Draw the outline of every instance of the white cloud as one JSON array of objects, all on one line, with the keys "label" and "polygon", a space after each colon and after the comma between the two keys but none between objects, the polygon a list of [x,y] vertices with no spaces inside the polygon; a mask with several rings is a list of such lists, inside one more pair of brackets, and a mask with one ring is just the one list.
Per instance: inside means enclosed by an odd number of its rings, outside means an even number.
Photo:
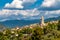
[{"label": "white cloud", "polygon": [[10,8],[23,8],[22,3],[24,2],[20,0],[13,0],[12,3],[9,4],[8,2],[5,6],[5,7]]},{"label": "white cloud", "polygon": [[53,5],[54,5],[55,1],[56,0],[44,0],[44,2],[42,4],[43,7],[49,7]]},{"label": "white cloud", "polygon": [[60,10],[57,10],[53,11],[45,11],[45,15],[54,14],[60,14]]},{"label": "white cloud", "polygon": [[23,8],[25,7],[21,4],[28,3],[30,3],[28,2],[33,3],[37,1],[35,0],[13,0],[12,3],[7,3],[4,8]]},{"label": "white cloud", "polygon": [[32,3],[38,1],[36,0],[23,0],[23,2],[31,2]]},{"label": "white cloud", "polygon": [[60,0],[44,0],[41,6],[42,7],[51,7],[55,8],[60,7],[59,3],[60,5]]},{"label": "white cloud", "polygon": [[45,14],[43,15],[47,18],[57,17],[60,16],[60,10],[55,10],[53,11],[44,11]]},{"label": "white cloud", "polygon": [[10,10],[6,9],[0,10],[0,20],[5,19],[3,20],[8,20],[6,19],[10,20],[11,18],[19,20],[21,20],[21,18],[27,19],[25,18],[29,19],[27,18],[32,19],[40,19],[41,16],[44,16],[46,18],[55,17],[60,16],[60,10],[48,11],[41,11],[37,10],[37,8],[29,10]]},{"label": "white cloud", "polygon": [[22,18],[26,19],[26,18],[30,17],[28,18],[31,19],[31,17],[39,15],[39,11],[37,10],[34,12],[35,9],[31,10],[12,10],[4,9],[0,11],[0,18],[1,22],[3,20],[10,20],[11,19],[12,21],[11,17],[14,19],[20,20]]},{"label": "white cloud", "polygon": [[3,16],[4,15],[9,16],[14,15],[19,16],[17,15],[29,16],[34,16],[39,14],[37,9],[34,13],[34,10],[36,9],[30,10],[12,10],[4,9],[0,11],[0,15]]}]

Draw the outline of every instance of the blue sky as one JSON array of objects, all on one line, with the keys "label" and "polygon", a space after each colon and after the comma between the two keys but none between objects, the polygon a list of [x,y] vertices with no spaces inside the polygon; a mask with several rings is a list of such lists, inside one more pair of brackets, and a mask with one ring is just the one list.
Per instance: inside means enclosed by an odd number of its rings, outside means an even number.
[{"label": "blue sky", "polygon": [[[40,6],[43,0],[37,0],[33,3],[29,2],[31,3],[26,2],[22,4],[24,7],[23,9],[32,9]],[[2,10],[7,3],[11,3],[15,0],[5,0],[7,1],[3,0],[0,0],[0,10],[1,8]],[[22,0],[22,1],[23,1],[24,0]],[[26,6],[26,4],[27,4],[27,5]],[[12,7],[12,9],[13,9],[13,8]]]},{"label": "blue sky", "polygon": [[56,17],[60,16],[60,0],[0,0],[0,21],[4,20],[2,21],[7,20],[14,20],[18,19],[16,20],[27,19],[40,19],[41,16],[45,16],[43,17],[48,18]]},{"label": "blue sky", "polygon": [[14,0],[5,0],[7,1],[3,0],[0,0],[0,9],[4,7],[6,3],[10,3]]}]

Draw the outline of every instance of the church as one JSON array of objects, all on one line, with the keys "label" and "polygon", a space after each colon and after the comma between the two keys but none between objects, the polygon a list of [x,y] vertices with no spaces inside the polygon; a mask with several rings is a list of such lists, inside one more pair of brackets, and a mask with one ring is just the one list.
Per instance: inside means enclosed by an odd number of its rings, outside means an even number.
[{"label": "church", "polygon": [[40,26],[43,28],[44,25],[45,27],[44,18],[42,15],[41,20]]}]

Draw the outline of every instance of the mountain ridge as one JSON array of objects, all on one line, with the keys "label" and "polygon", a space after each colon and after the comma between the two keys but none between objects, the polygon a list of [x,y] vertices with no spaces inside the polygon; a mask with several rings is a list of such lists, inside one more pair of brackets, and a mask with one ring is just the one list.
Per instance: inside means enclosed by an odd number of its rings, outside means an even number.
[{"label": "mountain ridge", "polygon": [[[1,22],[0,23],[1,24],[7,27],[11,27],[12,28],[13,27],[20,26],[20,27],[32,24],[39,23],[42,21],[40,19],[36,19],[34,20],[8,20]],[[60,16],[58,17],[50,18],[43,20],[46,22],[53,21],[60,20]]]}]

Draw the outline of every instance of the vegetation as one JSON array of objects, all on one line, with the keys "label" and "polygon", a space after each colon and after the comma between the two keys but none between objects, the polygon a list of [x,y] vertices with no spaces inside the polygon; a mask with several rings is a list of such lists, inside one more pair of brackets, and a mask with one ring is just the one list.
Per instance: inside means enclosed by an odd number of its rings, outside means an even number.
[{"label": "vegetation", "polygon": [[20,28],[16,27],[18,28],[6,29],[2,30],[4,31],[0,31],[0,40],[60,40],[60,21],[57,23],[49,23],[48,21],[48,25],[43,27],[42,29],[40,26],[41,25],[36,25],[34,26],[35,25],[32,26]]}]

